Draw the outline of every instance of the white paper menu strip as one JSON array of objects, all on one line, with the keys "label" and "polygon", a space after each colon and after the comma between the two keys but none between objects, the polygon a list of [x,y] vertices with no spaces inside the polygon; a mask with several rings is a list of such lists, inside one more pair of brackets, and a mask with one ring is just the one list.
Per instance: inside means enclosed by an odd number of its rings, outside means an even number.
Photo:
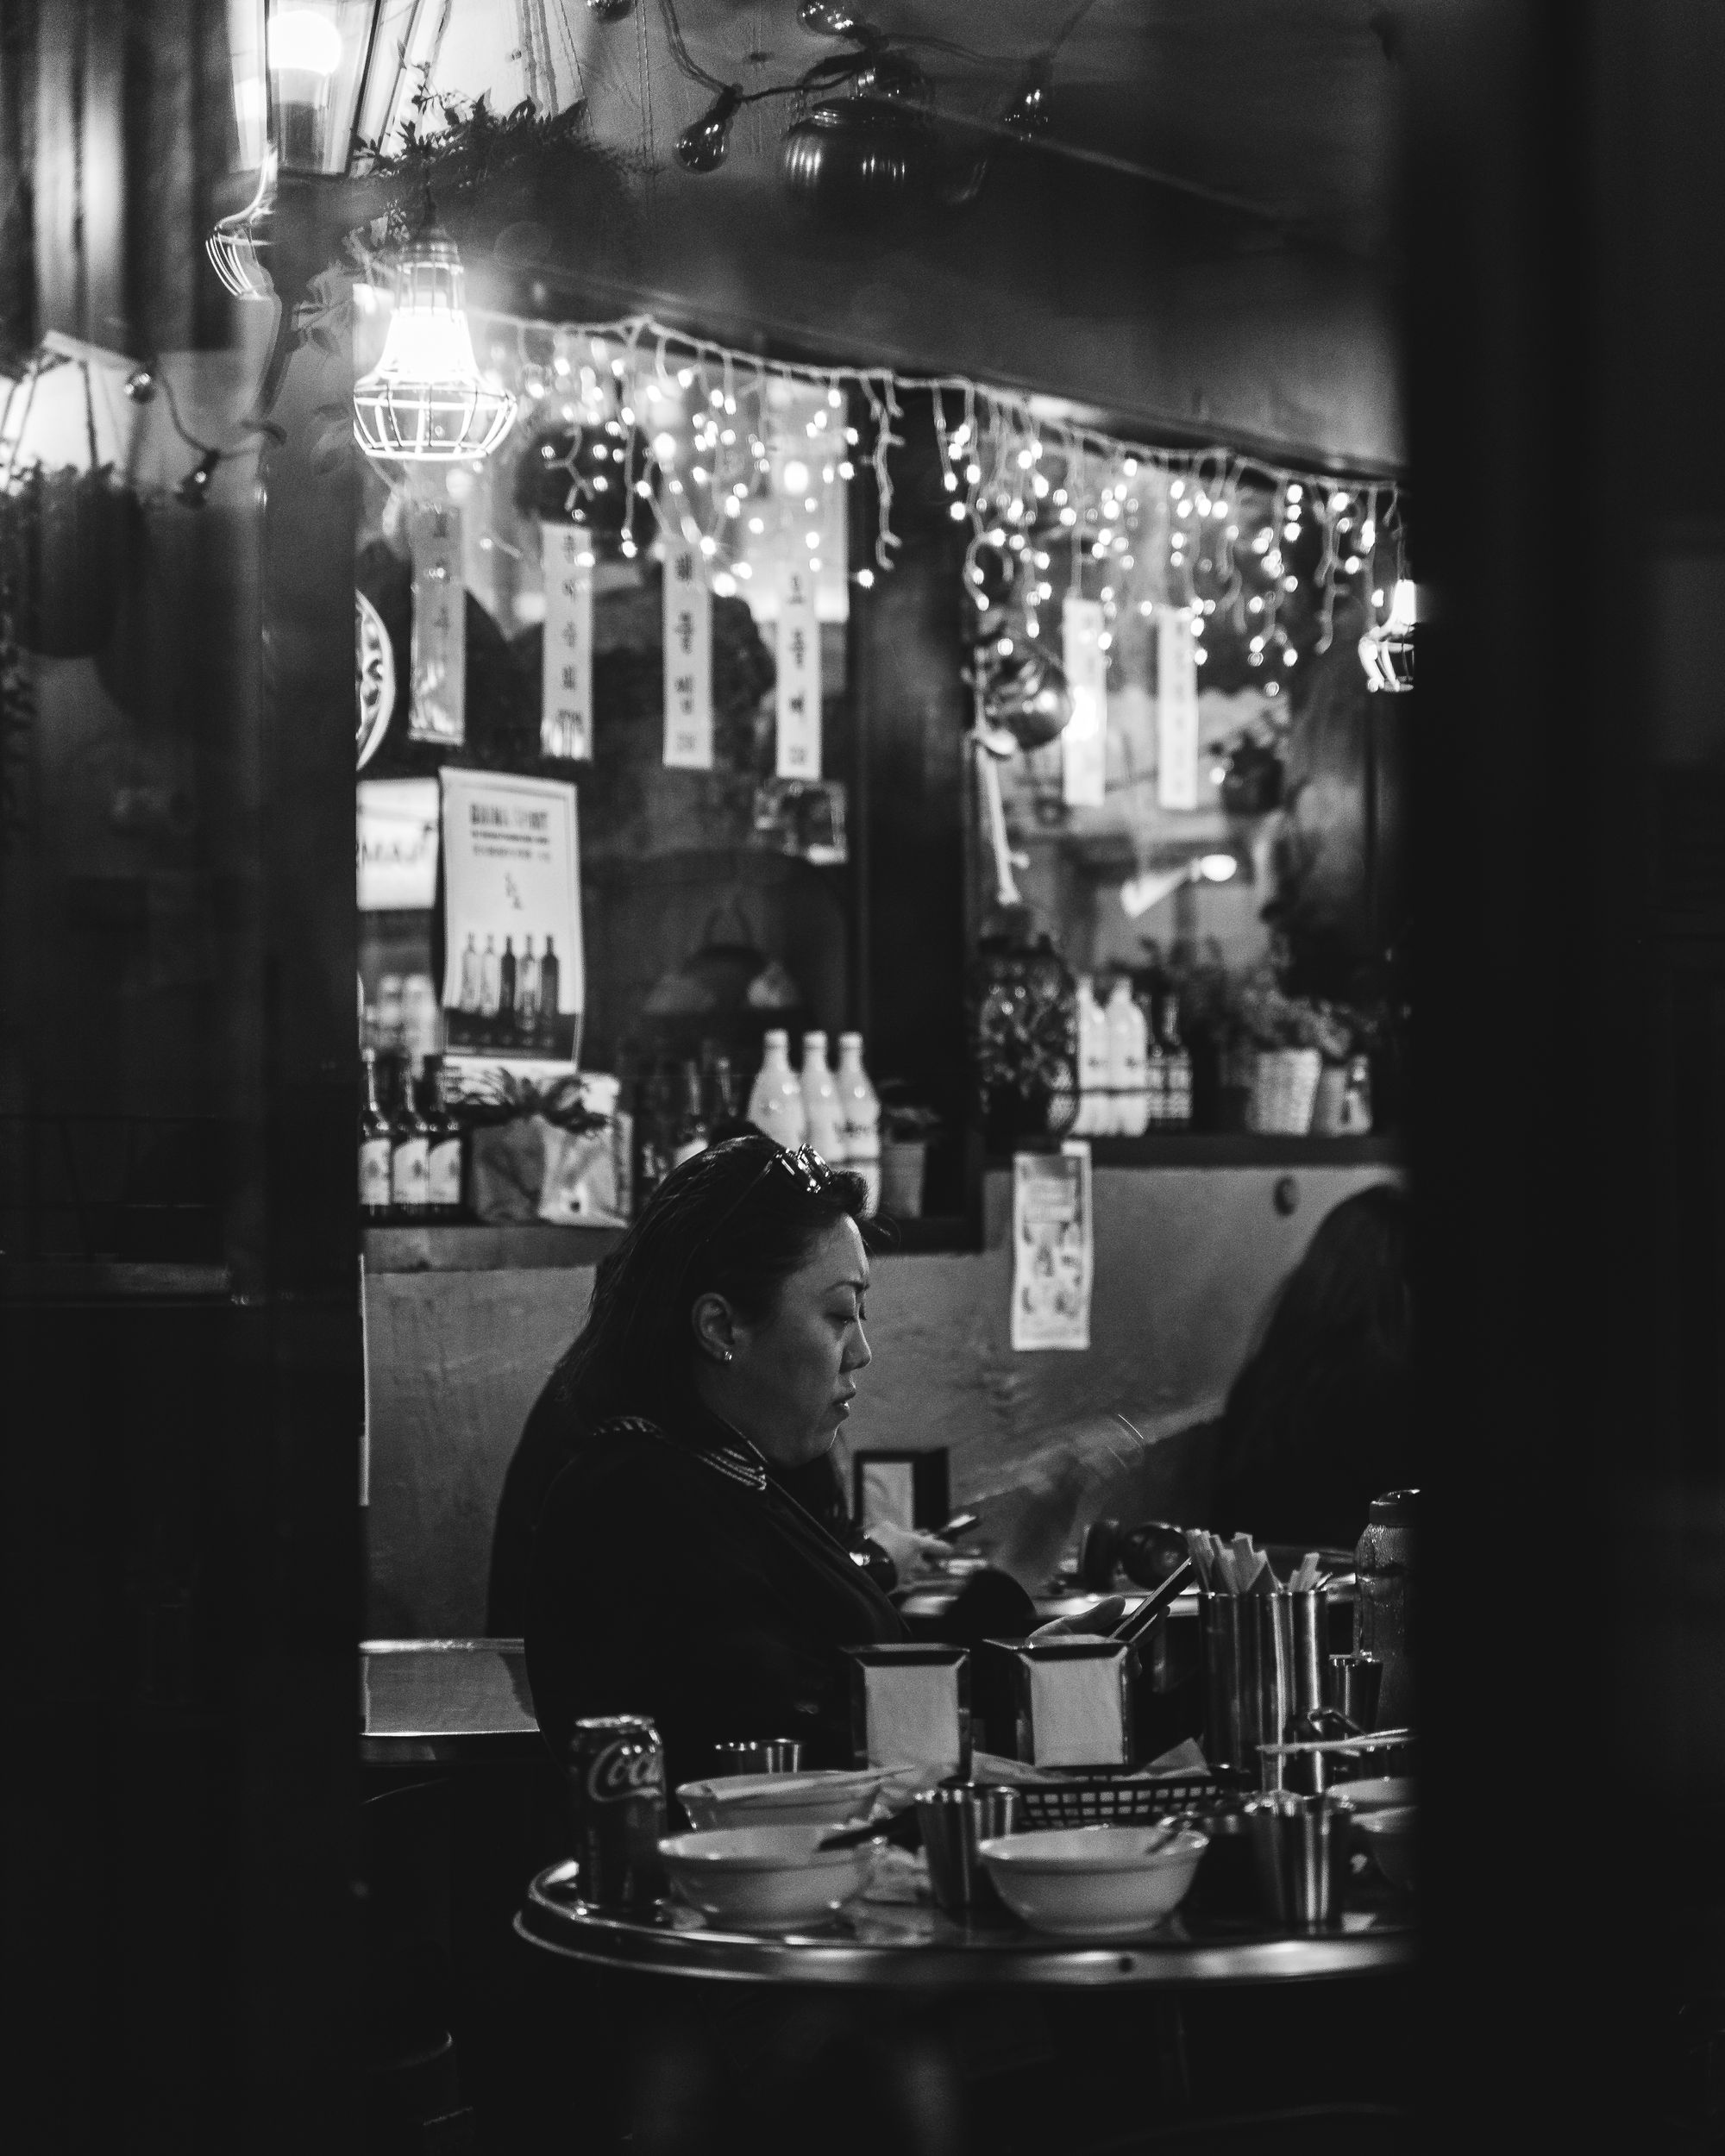
[{"label": "white paper menu strip", "polygon": [[1069,595],[1063,608],[1063,661],[1072,701],[1072,717],[1061,736],[1063,759],[1063,798],[1067,805],[1101,807],[1105,800],[1107,745],[1107,652],[1101,642],[1105,618],[1101,602]]},{"label": "white paper menu strip", "polygon": [[1191,811],[1198,806],[1198,738],[1197,677],[1190,617],[1182,611],[1164,609],[1157,624],[1157,795],[1160,807]]},{"label": "white paper menu strip", "polygon": [[678,545],[667,551],[663,580],[664,764],[668,768],[709,770],[713,765],[713,728],[712,695],[712,597],[698,551],[691,545]]},{"label": "white paper menu strip", "polygon": [[543,637],[541,749],[547,756],[584,761],[593,757],[593,557],[591,535],[568,523],[542,523],[541,555],[545,609]]},{"label": "white paper menu strip", "polygon": [[409,505],[408,528],[412,568],[412,613],[409,738],[460,747],[465,741],[465,606],[460,510],[449,503],[415,499]]},{"label": "white paper menu strip", "polygon": [[1091,1156],[1088,1143],[1067,1140],[1059,1155],[1018,1154],[1013,1163],[1013,1272],[1011,1339],[1013,1351],[1089,1349],[1089,1319],[1094,1268]]},{"label": "white paper menu strip", "polygon": [[776,776],[812,780],[821,775],[821,690],[819,631],[815,609],[815,579],[803,564],[791,561],[781,572],[776,641]]}]

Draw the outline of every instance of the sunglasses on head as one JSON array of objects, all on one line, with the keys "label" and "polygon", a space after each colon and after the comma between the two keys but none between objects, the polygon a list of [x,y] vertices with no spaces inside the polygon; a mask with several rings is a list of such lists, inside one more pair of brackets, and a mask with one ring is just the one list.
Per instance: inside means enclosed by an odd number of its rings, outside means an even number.
[{"label": "sunglasses on head", "polygon": [[836,1174],[812,1147],[806,1144],[795,1149],[775,1148],[710,1229],[690,1248],[684,1275],[699,1253],[712,1243],[769,1176],[776,1172],[787,1175],[805,1195],[819,1196],[833,1184]]}]

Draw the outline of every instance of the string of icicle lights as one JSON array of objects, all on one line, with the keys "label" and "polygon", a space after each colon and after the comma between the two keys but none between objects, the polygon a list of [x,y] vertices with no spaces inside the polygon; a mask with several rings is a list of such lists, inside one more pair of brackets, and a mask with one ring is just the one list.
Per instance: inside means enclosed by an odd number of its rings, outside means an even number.
[{"label": "string of icicle lights", "polygon": [[1388,632],[1408,571],[1404,497],[1394,480],[1315,473],[1220,447],[1171,448],[1127,442],[1051,412],[1047,400],[962,377],[771,360],[637,317],[570,325],[498,315],[484,317],[481,369],[519,398],[518,437],[562,426],[574,444],[552,467],[569,474],[565,514],[610,528],[627,559],[663,541],[698,547],[721,592],[751,578],[750,544],[770,527],[799,542],[817,573],[831,489],[868,468],[878,504],[872,558],[849,573],[865,589],[894,565],[894,464],[909,398],[928,396],[950,517],[968,530],[963,574],[980,614],[1006,612],[1031,640],[1058,629],[1060,599],[1072,594],[1102,602],[1105,649],[1121,611],[1176,608],[1190,618],[1199,665],[1207,663],[1206,636],[1231,627],[1269,695],[1276,695],[1301,655],[1287,622],[1297,593],[1309,605],[1302,646],[1327,649],[1343,598],[1357,598],[1368,639]]}]

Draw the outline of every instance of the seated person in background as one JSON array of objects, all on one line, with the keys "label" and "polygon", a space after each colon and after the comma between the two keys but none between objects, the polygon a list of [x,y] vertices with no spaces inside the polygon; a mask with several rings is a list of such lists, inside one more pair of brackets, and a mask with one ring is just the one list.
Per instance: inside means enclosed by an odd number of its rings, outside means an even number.
[{"label": "seated person in background", "polygon": [[1236,1377],[1215,1438],[1215,1480],[1208,1518],[1178,1522],[1250,1532],[1258,1540],[1348,1550],[1363,1532],[1373,1497],[1414,1481],[1411,1454],[1411,1308],[1408,1197],[1387,1183],[1364,1190],[1332,1208],[1272,1303],[1260,1338]]},{"label": "seated person in background", "polygon": [[1127,1528],[1147,1518],[1225,1532],[1248,1532],[1259,1542],[1346,1550],[1357,1544],[1373,1497],[1414,1480],[1410,1454],[1411,1308],[1408,1280],[1408,1201],[1399,1188],[1380,1184],[1337,1204],[1320,1224],[1301,1260],[1274,1295],[1224,1403],[1184,1426],[1158,1431],[1147,1420],[1148,1443],[1131,1466],[1119,1461],[1119,1436],[1101,1425],[1091,1450],[1116,1468],[1082,1493],[1082,1517],[1113,1516]]}]

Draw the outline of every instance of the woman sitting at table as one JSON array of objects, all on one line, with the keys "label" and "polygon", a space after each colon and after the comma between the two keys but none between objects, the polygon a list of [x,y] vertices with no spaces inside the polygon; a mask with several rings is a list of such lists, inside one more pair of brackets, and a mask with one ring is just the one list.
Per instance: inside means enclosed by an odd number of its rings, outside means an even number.
[{"label": "woman sitting at table", "polygon": [[[758,1137],[714,1146],[674,1171],[598,1271],[588,1319],[534,1408],[506,1485],[499,1551],[524,1514],[536,1514],[524,1629],[536,1711],[548,1742],[560,1751],[575,1719],[604,1713],[646,1713],[659,1725],[673,1779],[706,1771],[715,1740],[766,1736],[801,1737],[807,1764],[850,1764],[848,1648],[904,1639],[905,1627],[887,1594],[894,1567],[879,1548],[842,1546],[785,1489],[785,1480],[829,1452],[871,1357],[863,1326],[870,1267],[859,1225],[862,1181]],[[565,1457],[541,1504],[533,1488]]]}]

